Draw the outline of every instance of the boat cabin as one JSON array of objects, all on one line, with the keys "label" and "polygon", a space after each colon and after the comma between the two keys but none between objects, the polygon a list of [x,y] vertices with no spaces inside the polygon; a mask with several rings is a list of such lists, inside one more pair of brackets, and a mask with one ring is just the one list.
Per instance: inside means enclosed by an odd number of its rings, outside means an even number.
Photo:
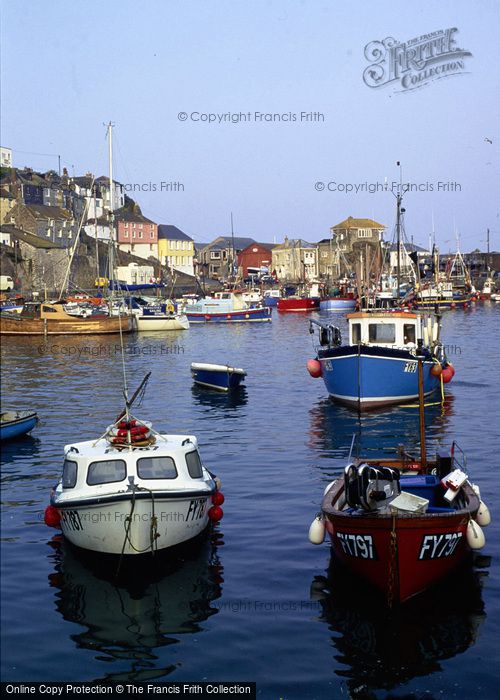
[{"label": "boat cabin", "polygon": [[63,470],[59,496],[62,504],[66,496],[69,500],[97,496],[112,493],[116,494],[128,492],[133,488],[156,490],[171,490],[176,491],[191,488],[195,490],[202,488],[211,477],[202,464],[196,437],[188,435],[160,435],[154,445],[121,449],[104,438],[94,441],[81,442],[65,446]]},{"label": "boat cabin", "polygon": [[349,330],[349,345],[363,344],[370,345],[385,345],[395,347],[417,347],[417,341],[421,338],[421,330],[420,317],[415,314],[403,312],[384,313],[374,313],[356,312],[347,315]]}]

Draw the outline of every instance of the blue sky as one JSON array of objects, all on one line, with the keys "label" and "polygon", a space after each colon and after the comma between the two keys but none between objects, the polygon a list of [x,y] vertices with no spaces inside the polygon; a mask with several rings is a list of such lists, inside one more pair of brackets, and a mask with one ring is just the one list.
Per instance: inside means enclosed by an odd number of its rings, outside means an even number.
[{"label": "blue sky", "polygon": [[[457,233],[463,250],[485,249],[486,230],[490,228],[490,248],[500,250],[500,51],[500,3],[493,0],[400,3],[323,0],[233,1],[154,0],[15,2],[2,1],[2,145],[13,149],[14,165],[57,170],[58,157],[71,174],[108,173],[104,122],[115,122],[115,174],[141,206],[144,214],[157,222],[175,224],[201,242],[230,232],[230,211],[234,216],[235,233],[264,241],[283,240],[285,235],[316,241],[329,235],[329,227],[349,216],[374,218],[393,231],[396,201],[390,192],[342,192],[338,186],[399,182],[398,160],[402,162],[403,178],[424,190],[405,194],[405,230],[417,243],[427,244],[433,221],[437,240],[443,252],[455,249]],[[363,82],[363,72],[369,65],[363,49],[370,42],[392,37],[401,42],[455,26],[455,44],[471,53],[459,75],[432,80],[421,89],[397,91],[394,84],[372,89]],[[210,123],[199,120],[198,114],[227,114],[250,113],[251,121]],[[255,112],[297,116],[295,121],[256,121]],[[301,112],[323,113],[324,121],[300,121]],[[322,192],[314,188],[317,181],[326,184]],[[178,120],[180,111],[189,115],[186,121]],[[452,183],[448,192],[437,183]]]}]

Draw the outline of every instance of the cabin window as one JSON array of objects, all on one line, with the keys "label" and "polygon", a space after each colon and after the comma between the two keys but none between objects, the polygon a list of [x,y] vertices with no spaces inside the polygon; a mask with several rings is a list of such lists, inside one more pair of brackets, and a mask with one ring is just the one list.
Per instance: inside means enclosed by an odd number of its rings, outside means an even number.
[{"label": "cabin window", "polygon": [[361,324],[359,323],[354,323],[356,324],[352,324],[352,344],[360,344],[361,342]]},{"label": "cabin window", "polygon": [[143,479],[174,479],[178,477],[176,466],[174,460],[170,457],[162,456],[164,457],[151,457],[139,459],[137,463],[137,472],[139,477]]},{"label": "cabin window", "polygon": [[124,460],[105,460],[97,462],[93,462],[88,466],[87,481],[87,485],[95,485],[107,483],[118,482],[124,480],[126,476],[126,464]]},{"label": "cabin window", "polygon": [[63,464],[62,485],[64,489],[72,488],[76,485],[77,475],[77,464],[75,461],[66,459]]},{"label": "cabin window", "polygon": [[42,309],[43,312],[56,313],[57,313],[57,309],[52,307],[43,306]]},{"label": "cabin window", "polygon": [[378,343],[395,343],[395,324],[369,324],[369,342]]},{"label": "cabin window", "polygon": [[416,330],[414,324],[404,324],[403,329],[404,344],[412,343],[416,345]]},{"label": "cabin window", "polygon": [[197,450],[190,452],[186,453],[186,462],[189,474],[191,478],[199,478],[203,476],[202,466],[200,456]]}]

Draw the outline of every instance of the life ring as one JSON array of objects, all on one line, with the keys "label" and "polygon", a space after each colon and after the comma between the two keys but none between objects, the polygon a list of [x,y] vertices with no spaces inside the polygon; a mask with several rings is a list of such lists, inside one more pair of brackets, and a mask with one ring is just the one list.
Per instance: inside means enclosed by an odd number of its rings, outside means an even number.
[{"label": "life ring", "polygon": [[175,313],[175,308],[173,304],[172,303],[168,303],[166,307],[167,312],[171,314]]}]

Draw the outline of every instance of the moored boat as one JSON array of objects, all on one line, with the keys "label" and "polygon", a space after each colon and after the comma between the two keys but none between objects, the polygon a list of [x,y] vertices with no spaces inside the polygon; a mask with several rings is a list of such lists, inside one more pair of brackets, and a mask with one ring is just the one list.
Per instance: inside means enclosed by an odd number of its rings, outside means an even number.
[{"label": "moored boat", "polygon": [[230,323],[253,322],[266,322],[272,320],[271,314],[272,310],[267,306],[251,308],[247,303],[242,300],[240,295],[230,291],[216,293],[215,297],[205,297],[190,305],[185,307],[184,311],[190,323]]},{"label": "moored boat", "polygon": [[[160,433],[154,430],[150,422],[134,418],[128,410],[133,400],[126,403],[126,411],[96,440],[72,443],[65,446],[62,477],[52,493],[45,516],[46,524],[60,526],[65,537],[73,544],[84,549],[109,554],[138,555],[163,550],[195,538],[207,527],[209,520],[218,521],[222,516],[223,496],[219,490],[220,483],[203,465],[199,454],[197,438],[192,435],[177,435]],[[141,391],[147,377],[134,395]]]},{"label": "moored boat", "polygon": [[81,317],[69,314],[64,308],[65,301],[45,302],[37,304],[26,304],[21,313],[11,314],[7,312],[0,314],[0,334],[11,335],[65,335],[102,334],[128,332],[133,329],[133,318],[127,315],[115,316],[110,316],[102,314],[93,314],[86,317]]},{"label": "moored boat", "polygon": [[353,295],[353,297],[333,297],[321,299],[319,305],[320,310],[329,311],[340,311],[338,312],[354,311],[356,307],[356,300]]},{"label": "moored boat", "polygon": [[3,411],[0,415],[0,441],[12,439],[26,435],[35,427],[38,422],[37,412],[24,410],[25,411]]},{"label": "moored boat", "polygon": [[340,330],[333,325],[314,320],[310,322],[310,332],[318,334],[317,358],[308,362],[308,368],[312,377],[322,377],[329,394],[336,401],[355,408],[361,411],[377,407],[408,402],[418,397],[418,382],[416,352],[417,344],[421,342],[424,355],[424,394],[429,395],[451,380],[455,369],[447,362],[440,336],[440,322],[438,317],[429,316],[426,320],[423,316],[414,313],[395,311],[374,310],[367,312],[355,312],[347,315],[349,337],[347,343],[343,344]]},{"label": "moored boat", "polygon": [[247,374],[243,369],[225,365],[202,363],[191,363],[191,373],[195,384],[209,388],[225,391],[238,388]]},{"label": "moored boat", "polygon": [[320,299],[302,296],[292,296],[278,299],[277,308],[279,312],[307,312],[319,309],[320,305]]},{"label": "moored boat", "polygon": [[173,302],[169,300],[149,300],[142,297],[129,297],[126,302],[135,318],[138,331],[160,331],[183,330],[189,329],[189,322],[185,313],[178,313]]}]

